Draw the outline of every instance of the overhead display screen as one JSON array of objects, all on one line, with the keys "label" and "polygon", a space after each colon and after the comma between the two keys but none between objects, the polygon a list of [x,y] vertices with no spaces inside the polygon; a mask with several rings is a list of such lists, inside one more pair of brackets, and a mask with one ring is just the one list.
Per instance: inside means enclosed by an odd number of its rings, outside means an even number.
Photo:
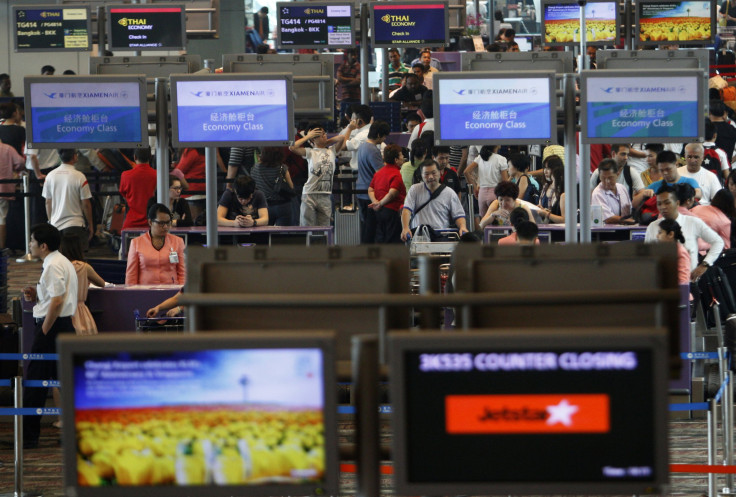
[{"label": "overhead display screen", "polygon": [[25,78],[28,148],[65,148],[78,147],[92,148],[107,145],[114,147],[135,147],[147,144],[146,78],[141,76],[51,76]]},{"label": "overhead display screen", "polygon": [[703,135],[703,116],[702,87],[703,71],[695,69],[676,69],[678,70],[640,71],[607,70],[605,75],[594,71],[585,71],[581,83],[581,93],[583,97],[583,139],[588,143],[609,143],[611,139],[624,139],[628,142],[641,143],[661,141],[666,142],[682,142],[696,140]]},{"label": "overhead display screen", "polygon": [[[660,458],[666,447],[665,431],[655,426],[658,422],[666,423],[663,394],[655,392],[655,352],[648,346],[575,346],[547,342],[545,346],[520,345],[503,347],[498,339],[453,345],[452,337],[447,337],[442,345],[436,340],[425,348],[406,339],[400,344],[401,384],[392,393],[401,392],[404,397],[394,415],[400,426],[394,460],[398,495],[445,495],[442,490],[457,485],[456,494],[485,495],[504,490],[515,493],[545,489],[545,493],[562,493],[563,485],[597,485],[598,490],[627,484],[645,489],[650,483],[667,480],[666,466]],[[666,346],[663,338],[658,356],[663,361]]]},{"label": "overhead display screen", "polygon": [[446,2],[409,2],[394,1],[371,3],[372,44],[376,47],[408,46],[415,45],[442,46],[449,41],[449,21],[448,6]]},{"label": "overhead display screen", "polygon": [[109,6],[107,22],[108,34],[108,46],[110,50],[180,50],[186,47],[185,7],[181,5],[151,6],[137,5],[124,5],[119,6]]},{"label": "overhead display screen", "polygon": [[91,51],[91,23],[89,6],[66,6],[52,5],[50,6],[13,6],[15,45],[15,50],[19,52],[30,51]]},{"label": "overhead display screen", "polygon": [[715,3],[708,1],[650,1],[643,0],[637,3],[636,7],[637,21],[637,29],[635,35],[635,39],[639,45],[685,44],[709,44],[712,40],[715,28]]},{"label": "overhead display screen", "polygon": [[277,45],[282,48],[345,48],[353,46],[355,34],[353,28],[353,4],[317,3],[278,2],[277,7],[277,36]]},{"label": "overhead display screen", "polygon": [[254,74],[197,76],[171,75],[173,143],[174,147],[233,146],[257,145],[262,146],[281,146],[289,144],[293,129],[293,109],[292,76],[288,74]]},{"label": "overhead display screen", "polygon": [[436,145],[458,145],[469,140],[478,140],[490,143],[546,143],[552,140],[554,127],[552,121],[556,117],[553,95],[554,73],[545,71],[506,72],[437,73],[434,80],[435,90],[434,111],[440,125],[435,129]]},{"label": "overhead display screen", "polygon": [[64,408],[65,435],[73,436],[71,445],[65,445],[67,484],[74,482],[75,495],[84,496],[129,495],[133,486],[137,495],[187,496],[196,495],[321,495],[331,485],[336,468],[333,459],[333,427],[326,424],[333,419],[334,399],[325,387],[334,376],[329,362],[332,352],[323,338],[295,337],[292,347],[282,339],[259,342],[220,335],[226,340],[182,340],[179,336],[153,342],[150,351],[138,338],[138,345],[118,340],[118,351],[103,343],[99,352],[90,344],[85,349],[66,352],[64,361],[72,369],[68,377],[74,390]]},{"label": "overhead display screen", "polygon": [[[543,40],[546,45],[558,46],[580,44],[580,8],[577,2],[545,1],[543,5]],[[586,33],[586,43],[591,44],[616,44],[618,39],[618,2],[589,2],[585,5]]]}]

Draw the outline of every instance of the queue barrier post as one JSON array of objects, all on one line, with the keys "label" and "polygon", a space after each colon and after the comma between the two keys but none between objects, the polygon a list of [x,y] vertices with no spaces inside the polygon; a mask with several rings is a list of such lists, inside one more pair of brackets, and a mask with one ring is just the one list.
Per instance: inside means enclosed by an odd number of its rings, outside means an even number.
[{"label": "queue barrier post", "polygon": [[[717,441],[717,425],[714,417],[716,413],[716,402],[714,398],[709,401],[709,408],[707,412],[707,425],[708,435],[707,440],[708,444],[707,447],[708,465],[714,465],[716,458],[716,451],[715,449]],[[708,473],[708,497],[717,497],[716,492],[717,478],[715,473]]]},{"label": "queue barrier post", "polygon": [[30,183],[29,174],[25,174],[23,177],[22,182],[24,198],[24,218],[25,238],[27,253],[23,256],[16,259],[17,263],[36,262],[40,259],[34,257],[31,253],[30,248],[31,224],[30,201]]},{"label": "queue barrier post", "polygon": [[[14,418],[14,491],[16,496],[22,496],[23,478],[23,416],[17,413]],[[22,377],[17,375],[14,379],[14,406],[19,409],[23,407]]]},{"label": "queue barrier post", "polygon": [[[734,419],[734,400],[733,377],[733,372],[727,369],[726,372],[726,377],[727,385],[725,390],[727,395],[727,401],[722,404],[722,409],[727,412],[728,424],[724,425],[728,427],[728,434],[725,440],[725,445],[727,448],[727,457],[725,463],[727,465],[732,465],[734,460],[734,429],[733,425]],[[734,475],[730,472],[726,477],[728,488],[732,493],[734,489]],[[726,436],[725,431],[723,436]]]}]

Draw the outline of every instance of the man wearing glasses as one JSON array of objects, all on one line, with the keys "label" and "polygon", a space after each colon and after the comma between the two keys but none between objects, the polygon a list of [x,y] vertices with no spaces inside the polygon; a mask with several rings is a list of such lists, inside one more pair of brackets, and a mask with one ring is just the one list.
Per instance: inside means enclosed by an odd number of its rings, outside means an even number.
[{"label": "man wearing glasses", "polygon": [[467,232],[465,213],[457,195],[453,190],[440,183],[440,171],[436,161],[431,159],[421,163],[422,182],[412,185],[405,199],[401,217],[402,226],[401,239],[405,242],[410,239],[412,230],[421,225],[426,225],[433,229],[446,229],[454,226],[458,228],[460,236]]}]

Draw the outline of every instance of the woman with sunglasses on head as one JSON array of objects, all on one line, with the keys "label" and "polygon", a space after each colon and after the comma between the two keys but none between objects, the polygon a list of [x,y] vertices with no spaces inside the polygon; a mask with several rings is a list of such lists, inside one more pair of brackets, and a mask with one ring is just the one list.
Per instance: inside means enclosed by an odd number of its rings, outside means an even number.
[{"label": "woman with sunglasses on head", "polygon": [[184,241],[180,238],[169,233],[172,222],[172,213],[165,204],[155,204],[148,209],[149,232],[143,234],[132,241],[129,249],[126,273],[126,285],[149,284],[169,284],[184,285],[186,277],[186,269],[184,257]]},{"label": "woman with sunglasses on head", "polygon": [[[178,176],[170,175],[169,180],[170,185],[168,206],[172,214],[172,227],[188,227],[194,224],[190,208],[187,200],[181,197],[182,191],[187,189],[187,187]],[[155,195],[148,200],[147,209],[157,203]]]}]

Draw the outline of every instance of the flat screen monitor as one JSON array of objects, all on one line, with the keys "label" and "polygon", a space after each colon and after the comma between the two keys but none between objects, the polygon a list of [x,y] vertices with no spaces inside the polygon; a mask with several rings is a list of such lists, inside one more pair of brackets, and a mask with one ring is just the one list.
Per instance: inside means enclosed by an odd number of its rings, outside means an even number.
[{"label": "flat screen monitor", "polygon": [[[545,45],[552,46],[567,46],[580,45],[580,7],[576,0],[545,0],[542,7],[542,40]],[[593,1],[585,4],[586,32],[586,43],[590,45],[613,45],[618,44],[619,34],[618,1]]]},{"label": "flat screen monitor", "polygon": [[255,74],[179,75],[171,75],[172,129],[172,143],[174,147],[241,146],[285,146],[290,143],[293,132],[293,108],[292,75],[284,73],[261,73]]},{"label": "flat screen monitor", "polygon": [[42,51],[46,52],[67,51],[90,51],[92,47],[91,34],[91,19],[89,6],[83,5],[76,5],[21,6],[15,5],[13,9],[15,51],[20,52]]},{"label": "flat screen monitor", "polygon": [[354,4],[334,2],[329,3],[311,2],[278,2],[277,7],[277,46],[284,49],[295,48],[309,49],[330,48],[348,48],[353,46],[355,42],[355,34],[353,24]]},{"label": "flat screen monitor", "polygon": [[616,329],[556,330],[548,329],[487,330],[468,333],[394,333],[389,336],[391,383],[394,472],[397,495],[480,495],[601,494],[658,493],[668,481],[667,448],[667,342],[664,330],[635,328],[623,330]]},{"label": "flat screen monitor", "polygon": [[26,124],[29,148],[134,148],[148,145],[146,98],[146,79],[144,75],[112,76],[48,76],[26,77],[24,81],[26,104]]},{"label": "flat screen monitor", "polygon": [[184,5],[169,4],[161,4],[111,5],[107,7],[107,21],[108,49],[112,51],[125,50],[135,51],[166,50],[182,50],[186,48],[186,32],[185,9]]},{"label": "flat screen monitor", "polygon": [[523,144],[538,143],[549,144],[556,139],[556,101],[554,90],[555,75],[550,71],[528,71],[524,72],[498,71],[499,72],[437,73],[434,77],[434,115],[439,123],[435,130],[435,144],[440,145],[459,145],[472,141],[494,144]]},{"label": "flat screen monitor", "polygon": [[582,122],[586,123],[582,129],[582,139],[587,143],[609,143],[622,140],[631,143],[703,141],[705,109],[703,99],[703,87],[706,73],[699,69],[662,69],[658,70],[627,70],[583,71],[581,79],[581,92]]},{"label": "flat screen monitor", "polygon": [[680,45],[705,45],[712,43],[716,28],[716,3],[708,0],[692,1],[676,1],[642,0],[636,3],[636,26],[634,38],[639,46]]},{"label": "flat screen monitor", "polygon": [[379,48],[387,48],[399,46],[443,46],[447,44],[449,39],[449,8],[447,2],[427,1],[395,1],[387,2],[371,2],[371,20],[372,46]]},{"label": "flat screen monitor", "polygon": [[141,496],[180,497],[195,495],[229,496],[304,495],[337,495],[336,386],[333,333],[318,332],[274,336],[267,333],[247,336],[231,333],[202,335],[65,337],[59,340],[61,382],[67,386],[63,400],[64,493],[81,497],[121,497],[133,494]]}]

